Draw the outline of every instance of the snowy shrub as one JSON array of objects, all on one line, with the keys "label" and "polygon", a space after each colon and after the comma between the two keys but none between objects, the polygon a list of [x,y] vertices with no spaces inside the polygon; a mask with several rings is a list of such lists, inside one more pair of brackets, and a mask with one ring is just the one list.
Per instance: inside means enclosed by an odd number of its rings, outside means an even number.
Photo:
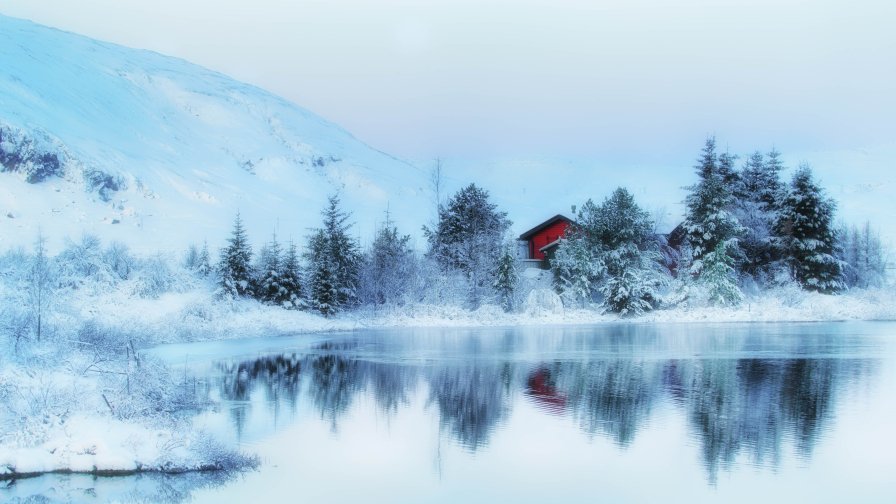
[{"label": "snowy shrub", "polygon": [[100,240],[95,235],[85,234],[78,243],[67,239],[65,249],[56,257],[59,273],[59,286],[70,288],[77,288],[87,285],[91,285],[95,287],[112,286],[119,277],[111,268],[104,258]]},{"label": "snowy shrub", "polygon": [[135,259],[131,256],[127,246],[119,242],[112,242],[107,248],[103,254],[103,260],[111,271],[118,279],[125,280],[129,279],[132,271],[135,266]]},{"label": "snowy shrub", "polygon": [[415,299],[419,302],[426,304],[460,307],[467,304],[469,289],[467,277],[460,270],[444,268],[431,258],[423,258],[420,262],[413,289]]},{"label": "snowy shrub", "polygon": [[257,468],[260,464],[260,460],[257,456],[251,455],[245,453],[231,448],[206,433],[202,433],[197,438],[191,447],[199,456],[205,462],[200,469],[205,470],[226,471],[237,471]]},{"label": "snowy shrub", "polygon": [[77,341],[85,351],[93,353],[97,359],[108,360],[125,351],[125,347],[127,340],[121,333],[109,327],[102,325],[95,320],[90,319],[83,322],[76,332],[76,337]]},{"label": "snowy shrub", "polygon": [[0,308],[0,329],[6,336],[9,342],[9,346],[17,356],[24,344],[31,339],[33,331],[34,320],[31,312],[18,303],[4,303],[4,307]]},{"label": "snowy shrub", "polygon": [[117,386],[107,394],[116,416],[121,419],[154,418],[165,420],[170,416],[187,409],[196,409],[207,402],[199,397],[201,391],[197,392],[196,382],[174,372],[158,360],[142,355],[137,359],[132,354],[129,359],[119,363],[115,369],[118,374],[108,375],[114,377]]},{"label": "snowy shrub", "polygon": [[652,309],[659,303],[659,289],[665,285],[668,280],[656,268],[649,265],[645,267],[635,267],[627,268],[618,275],[609,277],[601,286],[601,291],[605,299],[605,303],[610,310],[624,316],[636,316]]},{"label": "snowy shrub", "polygon": [[166,260],[159,256],[141,261],[139,269],[135,275],[135,280],[134,293],[141,298],[148,298],[153,299],[157,298],[161,295],[171,291],[176,286],[177,280],[176,275],[169,266]]}]

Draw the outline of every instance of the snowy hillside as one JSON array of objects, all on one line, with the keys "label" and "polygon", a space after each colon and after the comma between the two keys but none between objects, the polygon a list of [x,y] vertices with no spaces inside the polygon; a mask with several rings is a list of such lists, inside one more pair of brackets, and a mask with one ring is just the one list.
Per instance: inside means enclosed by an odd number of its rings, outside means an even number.
[{"label": "snowy hillside", "polygon": [[301,239],[310,227],[319,225],[319,214],[327,195],[340,188],[347,208],[354,212],[355,230],[362,238],[370,236],[388,206],[402,230],[415,234],[429,217],[424,175],[419,169],[367,146],[336,125],[274,95],[181,60],[101,42],[0,15],[0,248],[31,243],[39,228],[50,237],[50,248],[59,248],[63,237],[92,232],[108,240],[122,240],[139,251],[177,250],[206,238],[215,249],[229,231],[235,212],[240,210],[256,245],[277,231],[282,239]]}]

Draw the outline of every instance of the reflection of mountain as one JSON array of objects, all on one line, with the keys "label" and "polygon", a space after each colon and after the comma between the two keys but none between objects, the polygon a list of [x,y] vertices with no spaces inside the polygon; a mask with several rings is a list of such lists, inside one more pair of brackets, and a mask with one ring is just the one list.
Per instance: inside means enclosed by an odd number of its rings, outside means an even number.
[{"label": "reflection of mountain", "polygon": [[[641,360],[625,358],[562,361],[522,367],[519,363],[474,359],[464,364],[437,362],[424,367],[365,360],[339,349],[316,349],[317,353],[303,357],[275,356],[222,367],[221,391],[226,399],[246,403],[252,394],[259,393],[276,409],[282,401],[294,409],[303,397],[337,430],[338,424],[359,394],[370,394],[380,410],[391,416],[410,404],[411,393],[422,380],[429,388],[427,404],[438,412],[441,431],[472,452],[487,447],[494,430],[509,418],[516,399],[524,398],[546,414],[571,416],[586,434],[606,436],[622,448],[629,447],[660,401],[670,404],[687,416],[689,430],[701,447],[701,457],[711,483],[716,480],[719,469],[729,469],[739,454],[746,454],[756,466],[777,466],[784,442],[791,442],[799,454],[809,458],[833,414],[837,393],[867,374],[872,361],[860,359],[807,358],[803,359],[715,358],[680,360]],[[243,417],[233,416],[238,430]]]}]

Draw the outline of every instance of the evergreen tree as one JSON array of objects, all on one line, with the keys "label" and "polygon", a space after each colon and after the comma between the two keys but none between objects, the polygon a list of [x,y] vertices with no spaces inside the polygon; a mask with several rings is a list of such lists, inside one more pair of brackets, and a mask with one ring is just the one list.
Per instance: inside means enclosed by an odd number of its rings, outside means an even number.
[{"label": "evergreen tree", "polygon": [[736,275],[733,256],[725,249],[731,241],[718,243],[716,250],[704,255],[702,262],[703,265],[699,279],[699,283],[703,285],[709,302],[715,305],[728,306],[734,306],[740,304],[743,300],[743,295],[737,285]]},{"label": "evergreen tree", "polygon": [[207,278],[211,273],[212,269],[210,261],[210,256],[207,242],[204,240],[203,246],[198,255],[195,266],[195,270],[198,275],[203,278]]},{"label": "evergreen tree", "polygon": [[736,199],[734,214],[744,229],[738,244],[743,254],[739,270],[762,283],[766,283],[773,274],[772,269],[779,259],[781,254],[774,235],[774,227],[784,192],[779,173],[783,168],[777,151],[771,150],[767,159],[758,151],[751,155],[745,164],[735,191]]},{"label": "evergreen tree", "polygon": [[228,244],[221,252],[218,269],[220,292],[222,296],[233,297],[246,296],[251,294],[252,274],[252,268],[251,264],[252,252],[239,212],[235,219],[234,226],[231,236],[228,240]]},{"label": "evergreen tree", "polygon": [[[686,198],[687,211],[684,225],[687,235],[691,262],[690,273],[698,279],[698,283],[703,283],[703,274],[711,274],[713,280],[718,279],[719,264],[734,264],[734,257],[739,257],[738,237],[742,232],[742,227],[733,212],[734,190],[739,180],[733,173],[732,164],[735,158],[726,154],[716,155],[715,138],[709,137],[706,142],[696,168],[699,179],[697,184],[689,187],[689,193]],[[704,258],[711,253],[713,271],[705,267]]]},{"label": "evergreen tree", "polygon": [[[553,274],[555,290],[559,293],[565,304],[575,306],[586,306],[594,301],[597,295],[599,287],[599,281],[606,271],[605,266],[583,232],[579,228],[575,227],[568,230],[565,237],[558,247],[556,252],[550,263]],[[590,200],[586,205],[591,204]]]},{"label": "evergreen tree", "polygon": [[501,253],[504,236],[511,224],[505,212],[497,211],[497,205],[490,202],[488,192],[471,184],[451,197],[446,205],[440,206],[438,223],[435,230],[423,227],[430,246],[428,256],[434,259],[445,270],[460,270],[468,280],[469,288],[469,302],[472,307],[478,307],[484,296],[492,291],[492,276]]},{"label": "evergreen tree", "polygon": [[[577,261],[592,261],[591,266],[580,263],[575,274],[580,275],[578,281],[572,283],[582,296],[587,290],[598,291],[603,295],[605,304],[610,310],[624,315],[637,314],[652,308],[658,300],[658,290],[667,280],[659,270],[660,257],[657,242],[653,230],[653,223],[648,213],[638,206],[630,192],[623,188],[618,188],[598,207],[589,199],[577,213],[577,224],[571,234],[572,244],[568,240],[560,245],[561,249],[570,245],[574,247],[586,247],[589,252],[576,251],[570,256]],[[592,274],[581,276],[582,266]],[[582,244],[574,243],[581,240]]]},{"label": "evergreen tree", "polygon": [[309,263],[310,283],[310,301],[312,306],[326,316],[358,303],[358,279],[362,259],[357,242],[347,233],[351,225],[347,223],[350,215],[340,209],[338,195],[333,195],[328,200],[328,205],[322,213],[324,218],[323,227],[313,235],[307,256]]},{"label": "evergreen tree", "polygon": [[835,209],[835,203],[825,195],[823,191],[815,182],[810,168],[804,164],[795,173],[786,196],[785,196],[776,226],[776,232],[781,238],[786,260],[790,267],[792,276],[803,288],[824,293],[832,293],[842,289],[840,261],[834,257],[835,243],[832,221]]},{"label": "evergreen tree", "polygon": [[259,255],[259,260],[256,270],[258,275],[255,288],[256,298],[265,303],[277,305],[281,305],[288,300],[288,294],[282,284],[282,250],[275,234],[271,241],[263,246]]},{"label": "evergreen tree", "polygon": [[414,253],[409,244],[411,239],[410,235],[400,235],[387,211],[385,223],[377,231],[375,238],[364,259],[361,275],[361,295],[363,302],[376,305],[401,303],[411,287],[414,273],[416,267]]},{"label": "evergreen tree", "polygon": [[506,246],[498,262],[493,286],[498,296],[499,303],[506,312],[510,312],[515,308],[514,303],[514,296],[519,280],[519,275],[517,266],[517,262],[510,248]]},{"label": "evergreen tree", "polygon": [[199,250],[195,244],[190,244],[184,258],[184,265],[187,270],[194,271],[196,270],[199,256]]},{"label": "evergreen tree", "polygon": [[338,291],[335,263],[330,252],[327,236],[324,230],[320,229],[315,232],[310,239],[306,256],[308,260],[309,282],[310,287],[309,302],[311,308],[326,316],[339,312]]},{"label": "evergreen tree", "polygon": [[733,182],[737,179],[731,174],[732,170],[730,166],[733,158],[726,154],[721,157],[716,153],[715,138],[709,137],[706,142],[696,168],[699,179],[696,185],[688,187],[689,193],[686,198],[687,212],[685,222],[685,227],[693,258],[698,261],[706,254],[717,250],[720,243],[736,239],[742,228],[730,210],[733,202]]},{"label": "evergreen tree", "polygon": [[280,283],[283,293],[280,303],[284,308],[291,309],[297,309],[304,306],[302,286],[302,276],[297,249],[294,243],[290,242],[281,265],[280,276]]}]

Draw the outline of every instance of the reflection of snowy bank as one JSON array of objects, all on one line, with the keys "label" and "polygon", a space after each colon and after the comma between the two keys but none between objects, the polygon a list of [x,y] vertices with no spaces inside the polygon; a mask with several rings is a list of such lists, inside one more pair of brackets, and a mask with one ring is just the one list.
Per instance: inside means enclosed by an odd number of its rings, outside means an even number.
[{"label": "reflection of snowy bank", "polygon": [[193,492],[201,489],[220,485],[232,480],[236,473],[216,471],[174,475],[159,473],[142,473],[129,478],[111,477],[99,477],[81,474],[56,474],[19,480],[13,484],[0,487],[0,500],[13,503],[21,502],[25,503],[36,502],[49,504],[79,502],[142,502],[158,504],[177,504],[191,501]]}]

